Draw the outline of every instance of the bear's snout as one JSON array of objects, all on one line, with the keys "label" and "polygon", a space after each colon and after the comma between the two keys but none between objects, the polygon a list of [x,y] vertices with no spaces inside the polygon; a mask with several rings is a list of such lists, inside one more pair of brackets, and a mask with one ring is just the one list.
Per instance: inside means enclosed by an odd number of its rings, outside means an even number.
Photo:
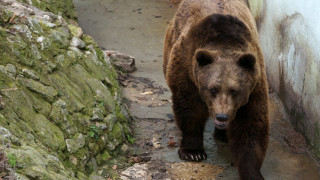
[{"label": "bear's snout", "polygon": [[229,121],[228,120],[228,115],[224,114],[217,114],[216,117],[217,120],[221,122]]}]

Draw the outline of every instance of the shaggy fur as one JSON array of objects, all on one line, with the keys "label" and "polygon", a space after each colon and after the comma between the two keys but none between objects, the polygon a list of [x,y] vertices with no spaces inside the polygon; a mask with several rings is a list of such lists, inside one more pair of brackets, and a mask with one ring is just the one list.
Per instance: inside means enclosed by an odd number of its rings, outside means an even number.
[{"label": "shaggy fur", "polygon": [[206,121],[210,116],[215,122],[215,138],[223,141],[228,142],[233,155],[234,161],[238,168],[240,179],[263,179],[260,170],[267,150],[269,130],[268,103],[268,95],[264,61],[254,19],[246,5],[245,1],[239,0],[184,0],[180,4],[176,14],[168,27],[165,39],[163,69],[167,83],[172,92],[173,109],[177,125],[182,132],[182,139],[180,148],[178,152],[180,158],[185,160],[200,161],[207,158],[203,145],[203,132]]}]

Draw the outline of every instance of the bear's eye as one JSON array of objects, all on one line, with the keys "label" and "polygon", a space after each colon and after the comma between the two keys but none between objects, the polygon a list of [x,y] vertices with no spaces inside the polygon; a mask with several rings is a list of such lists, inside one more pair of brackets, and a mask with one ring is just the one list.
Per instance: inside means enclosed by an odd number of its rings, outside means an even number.
[{"label": "bear's eye", "polygon": [[210,91],[212,96],[215,97],[217,95],[218,91],[218,89],[216,88],[212,88]]},{"label": "bear's eye", "polygon": [[234,97],[238,95],[240,93],[236,90],[232,89],[230,90],[230,94]]}]

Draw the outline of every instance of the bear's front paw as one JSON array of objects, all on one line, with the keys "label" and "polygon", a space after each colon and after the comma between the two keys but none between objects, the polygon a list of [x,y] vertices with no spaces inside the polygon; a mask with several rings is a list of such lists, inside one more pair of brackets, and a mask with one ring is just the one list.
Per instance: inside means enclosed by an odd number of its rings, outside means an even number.
[{"label": "bear's front paw", "polygon": [[207,156],[206,152],[202,149],[191,150],[187,150],[181,147],[180,147],[178,151],[179,157],[181,160],[196,161],[201,161],[206,159],[207,157]]}]

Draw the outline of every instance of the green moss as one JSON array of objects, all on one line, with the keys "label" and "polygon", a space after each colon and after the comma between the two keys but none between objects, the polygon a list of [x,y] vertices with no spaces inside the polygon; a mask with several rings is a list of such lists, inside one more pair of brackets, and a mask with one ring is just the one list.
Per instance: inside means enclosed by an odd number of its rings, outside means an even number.
[{"label": "green moss", "polygon": [[89,129],[88,135],[92,138],[96,138],[94,139],[99,140],[100,136],[102,132],[102,129],[101,129],[94,124],[90,126],[90,131]]},{"label": "green moss", "polygon": [[73,25],[68,25],[68,26],[70,30],[70,32],[73,36],[81,38],[81,37],[83,34],[83,33],[81,28]]},{"label": "green moss", "polygon": [[0,8],[0,26],[4,26],[7,25],[7,24],[12,16],[14,14],[11,12],[7,11],[1,7]]},{"label": "green moss", "polygon": [[121,112],[121,107],[118,103],[116,106],[116,115],[121,122],[127,122],[127,120],[123,114]]},{"label": "green moss", "polygon": [[114,140],[116,140],[120,142],[123,142],[124,139],[123,138],[124,136],[123,127],[119,122],[114,125],[112,130],[109,135],[109,139]]},{"label": "green moss", "polygon": [[[62,1],[58,0],[45,0],[47,1],[32,0],[32,5],[39,8],[45,11],[48,11],[58,15],[60,13],[62,13],[62,16],[65,18],[73,19],[77,19],[77,14],[74,8],[74,6],[72,2],[72,0],[66,0]],[[17,0],[24,3],[27,3],[27,1],[25,0]]]},{"label": "green moss", "polygon": [[101,165],[105,162],[112,158],[108,151],[107,150],[102,153],[98,155],[97,156],[96,158],[98,165]]},{"label": "green moss", "polygon": [[21,84],[25,86],[32,91],[37,93],[47,101],[49,102],[53,102],[55,98],[58,94],[58,93],[54,88],[50,86],[46,86],[41,83],[38,82],[31,79],[24,79],[20,78],[19,81]]},{"label": "green moss", "polygon": [[9,164],[11,168],[15,168],[17,163],[17,158],[15,154],[8,154],[7,157]]},{"label": "green moss", "polygon": [[0,44],[0,53],[3,54],[2,59],[5,61],[0,63],[12,63],[16,62],[30,67],[34,65],[34,62],[36,58],[34,53],[30,50],[30,48],[32,44],[24,37],[19,35],[14,35],[16,36],[9,36],[6,38],[2,37]]},{"label": "green moss", "polygon": [[96,46],[96,42],[95,41],[91,36],[87,35],[83,35],[82,39],[85,43],[87,45],[92,45]]}]

